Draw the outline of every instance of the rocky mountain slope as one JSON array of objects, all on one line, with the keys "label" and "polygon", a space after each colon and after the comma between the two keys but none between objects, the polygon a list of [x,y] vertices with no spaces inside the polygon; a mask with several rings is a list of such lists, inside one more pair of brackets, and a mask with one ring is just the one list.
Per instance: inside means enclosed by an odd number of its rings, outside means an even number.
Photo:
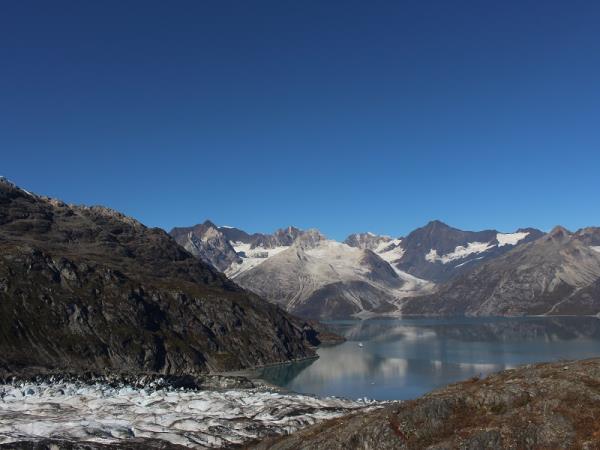
[{"label": "rocky mountain slope", "polygon": [[0,371],[11,372],[61,370],[76,371],[89,370],[148,371],[173,374],[235,369],[313,356],[312,345],[318,342],[315,331],[308,325],[242,289],[183,249],[165,231],[146,227],[135,220],[107,208],[68,205],[60,201],[31,194],[0,178]]},{"label": "rocky mountain slope", "polygon": [[502,233],[495,230],[486,230],[477,232],[457,230],[439,221],[432,221],[425,226],[415,230],[403,238],[394,239],[384,236],[378,236],[368,233],[350,235],[345,241],[348,245],[370,249],[400,270],[420,278],[438,283],[443,282],[471,270],[486,261],[501,255],[515,247],[537,239],[544,234],[540,231],[532,228],[520,229],[513,233]]},{"label": "rocky mountain slope", "polygon": [[508,449],[574,448],[589,449],[600,447],[600,392],[600,359],[532,365],[504,371],[481,379],[473,379],[434,391],[416,400],[391,405],[378,411],[356,414],[327,421],[289,435],[265,441],[252,447],[256,449],[378,449]]},{"label": "rocky mountain slope", "polygon": [[192,227],[178,228],[174,228],[170,233],[173,238],[183,247],[192,254],[201,260],[210,265],[220,272],[225,272],[232,264],[241,264],[242,260],[233,247],[228,239],[221,232],[218,227],[208,220],[203,223]]},{"label": "rocky mountain slope", "polygon": [[408,314],[485,315],[566,314],[596,314],[600,312],[600,228],[586,228],[573,233],[561,227],[557,227],[548,234],[534,241],[518,247],[439,287],[437,292],[428,296],[411,299],[403,306],[403,312]]},{"label": "rocky mountain slope", "polygon": [[277,230],[272,234],[255,233],[249,234],[237,228],[231,227],[217,226],[208,220],[203,223],[190,227],[174,227],[170,232],[177,242],[197,257],[232,278],[260,264],[270,257],[290,247],[298,237],[302,236],[306,232],[294,227],[289,227]]}]

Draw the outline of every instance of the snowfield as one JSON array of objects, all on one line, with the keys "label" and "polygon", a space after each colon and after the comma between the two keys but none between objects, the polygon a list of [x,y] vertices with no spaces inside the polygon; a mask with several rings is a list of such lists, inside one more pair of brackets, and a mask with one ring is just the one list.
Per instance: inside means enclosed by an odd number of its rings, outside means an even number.
[{"label": "snowfield", "polygon": [[216,448],[240,444],[268,436],[290,433],[308,425],[360,409],[371,410],[380,406],[378,402],[348,400],[336,398],[318,398],[304,395],[276,393],[257,389],[220,391],[203,391],[123,387],[117,388],[104,384],[87,384],[75,382],[44,383],[0,385],[0,444],[45,438],[104,443],[121,443],[132,438],[154,438],[189,447],[200,448]]},{"label": "snowfield", "polygon": [[475,242],[471,242],[464,246],[457,246],[453,252],[440,256],[438,254],[436,249],[432,249],[426,254],[425,259],[428,261],[433,263],[439,261],[445,264],[456,260],[461,259],[473,254],[482,253],[493,247],[493,244],[489,243]]},{"label": "snowfield", "polygon": [[399,239],[395,239],[390,241],[380,243],[378,247],[373,251],[376,253],[384,260],[391,264],[401,259],[405,252],[405,250],[400,246],[403,240]]},{"label": "snowfield", "polygon": [[498,233],[496,237],[499,243],[498,246],[501,247],[505,245],[515,245],[522,240],[526,238],[530,234],[527,232],[517,232],[513,233]]},{"label": "snowfield", "polygon": [[[457,246],[454,251],[440,256],[436,249],[432,249],[425,255],[425,259],[433,264],[438,261],[445,264],[458,260],[463,259],[471,255],[483,253],[495,247],[501,247],[507,245],[513,246],[519,244],[517,243],[526,238],[530,234],[527,232],[516,232],[514,233],[497,233],[496,238],[499,244],[495,245],[494,241],[490,242],[470,242],[465,246]],[[455,267],[460,267],[469,262],[475,261],[482,258],[475,258],[458,265]]]},{"label": "snowfield", "polygon": [[259,247],[251,248],[251,244],[240,242],[236,242],[230,241],[230,243],[236,252],[239,254],[243,252],[242,262],[241,264],[235,263],[224,272],[228,277],[232,278],[255,267],[268,259],[289,248],[289,246],[282,246],[271,248],[267,248]]}]

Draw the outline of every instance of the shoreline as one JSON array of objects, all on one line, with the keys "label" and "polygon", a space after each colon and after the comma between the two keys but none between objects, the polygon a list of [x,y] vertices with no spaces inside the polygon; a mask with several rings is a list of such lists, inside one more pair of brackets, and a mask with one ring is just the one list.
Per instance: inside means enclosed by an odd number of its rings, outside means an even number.
[{"label": "shoreline", "polygon": [[275,385],[262,378],[253,376],[256,372],[262,369],[273,367],[289,365],[305,361],[316,360],[320,358],[316,353],[314,356],[299,358],[282,362],[270,363],[263,365],[255,366],[251,368],[242,369],[233,371],[213,372],[209,373],[212,375],[228,377],[242,377],[247,379],[252,382],[258,382],[268,387],[271,387],[278,391],[287,392],[293,392],[280,386]]},{"label": "shoreline", "polygon": [[87,385],[104,384],[115,387],[129,386],[139,388],[162,389],[160,388],[192,390],[200,391],[209,390],[246,389],[266,389],[278,392],[292,392],[286,389],[271,383],[255,375],[257,371],[266,368],[293,364],[304,361],[317,360],[319,355],[255,366],[236,370],[200,373],[170,374],[164,374],[156,372],[114,371],[108,369],[104,371],[90,371],[78,372],[65,369],[59,369],[49,370],[41,368],[23,369],[12,371],[6,370],[0,371],[0,385],[13,385],[25,383],[53,383],[64,382],[79,383]]},{"label": "shoreline", "polygon": [[420,318],[427,319],[509,319],[532,318],[563,318],[567,317],[580,318],[595,318],[600,320],[600,313],[596,314],[577,315],[557,314],[548,315],[544,314],[538,315],[508,315],[486,316],[460,315],[448,315],[426,314],[412,314],[390,315],[376,315],[364,318],[360,317],[353,317],[337,319],[323,319],[321,323],[328,324],[332,324],[345,321],[355,321],[355,322],[381,319],[400,320],[405,318],[416,319]]}]

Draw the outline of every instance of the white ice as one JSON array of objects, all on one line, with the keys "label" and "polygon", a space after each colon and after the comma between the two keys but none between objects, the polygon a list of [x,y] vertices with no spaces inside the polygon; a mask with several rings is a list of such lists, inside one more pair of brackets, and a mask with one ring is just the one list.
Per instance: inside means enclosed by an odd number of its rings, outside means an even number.
[{"label": "white ice", "polygon": [[214,448],[241,444],[265,436],[289,433],[311,424],[363,408],[375,408],[380,406],[377,402],[356,401],[334,398],[319,398],[302,395],[278,393],[260,390],[200,391],[170,390],[166,389],[116,388],[103,384],[57,383],[0,385],[0,444],[20,441],[26,439],[52,438],[107,443],[117,443],[132,438],[154,438],[189,447]]},{"label": "white ice", "polygon": [[441,256],[439,256],[437,250],[432,249],[426,254],[425,259],[430,262],[434,262],[439,261],[446,264],[452,261],[464,258],[472,254],[482,253],[493,247],[494,245],[490,243],[476,242],[471,242],[464,246],[457,246],[454,251]]},{"label": "white ice", "polygon": [[527,232],[517,232],[513,233],[498,233],[496,237],[499,243],[498,244],[499,247],[506,245],[516,245],[520,241],[528,236],[530,234]]},{"label": "white ice", "polygon": [[245,256],[242,258],[242,263],[234,263],[224,272],[228,277],[233,278],[259,265],[275,255],[289,248],[289,246],[280,246],[272,248],[267,248],[259,247],[251,248],[251,244],[247,243],[230,241],[230,243],[236,252],[239,253],[243,252]]}]

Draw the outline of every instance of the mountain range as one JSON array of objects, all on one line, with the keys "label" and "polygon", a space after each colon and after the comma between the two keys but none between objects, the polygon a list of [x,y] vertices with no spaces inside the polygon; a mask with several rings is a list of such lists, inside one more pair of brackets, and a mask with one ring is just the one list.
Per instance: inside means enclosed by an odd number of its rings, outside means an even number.
[{"label": "mountain range", "polygon": [[317,230],[302,230],[292,227],[279,230],[272,234],[249,234],[236,228],[215,226],[210,220],[194,227],[173,229],[171,233],[180,244],[197,256],[221,270],[237,284],[300,316],[325,319],[387,315],[515,315],[542,314],[597,314],[600,310],[600,229],[591,227],[573,233],[559,226],[547,234],[535,228],[523,228],[507,233],[495,230],[465,231],[454,228],[435,220],[403,237],[396,238],[368,233],[351,234],[342,242],[327,239]]},{"label": "mountain range", "polygon": [[432,295],[411,299],[402,306],[405,314],[479,315],[594,315],[600,313],[600,228],[585,228],[573,233],[558,225],[549,233],[531,242],[516,248],[444,284]]},{"label": "mountain range", "polygon": [[225,370],[313,356],[313,347],[328,334],[310,319],[332,319],[396,315],[597,315],[600,311],[600,228],[590,227],[573,232],[559,226],[547,233],[530,227],[506,233],[495,230],[462,231],[435,220],[401,238],[366,233],[351,234],[342,242],[329,239],[315,229],[303,230],[291,226],[272,233],[251,233],[206,221],[196,226],[174,228],[169,234],[158,228],[148,228],[134,219],[104,207],[68,205],[59,200],[33,194],[0,177],[0,301],[0,371],[36,366],[47,371],[63,367],[113,367],[125,370],[147,370],[168,373]]}]

